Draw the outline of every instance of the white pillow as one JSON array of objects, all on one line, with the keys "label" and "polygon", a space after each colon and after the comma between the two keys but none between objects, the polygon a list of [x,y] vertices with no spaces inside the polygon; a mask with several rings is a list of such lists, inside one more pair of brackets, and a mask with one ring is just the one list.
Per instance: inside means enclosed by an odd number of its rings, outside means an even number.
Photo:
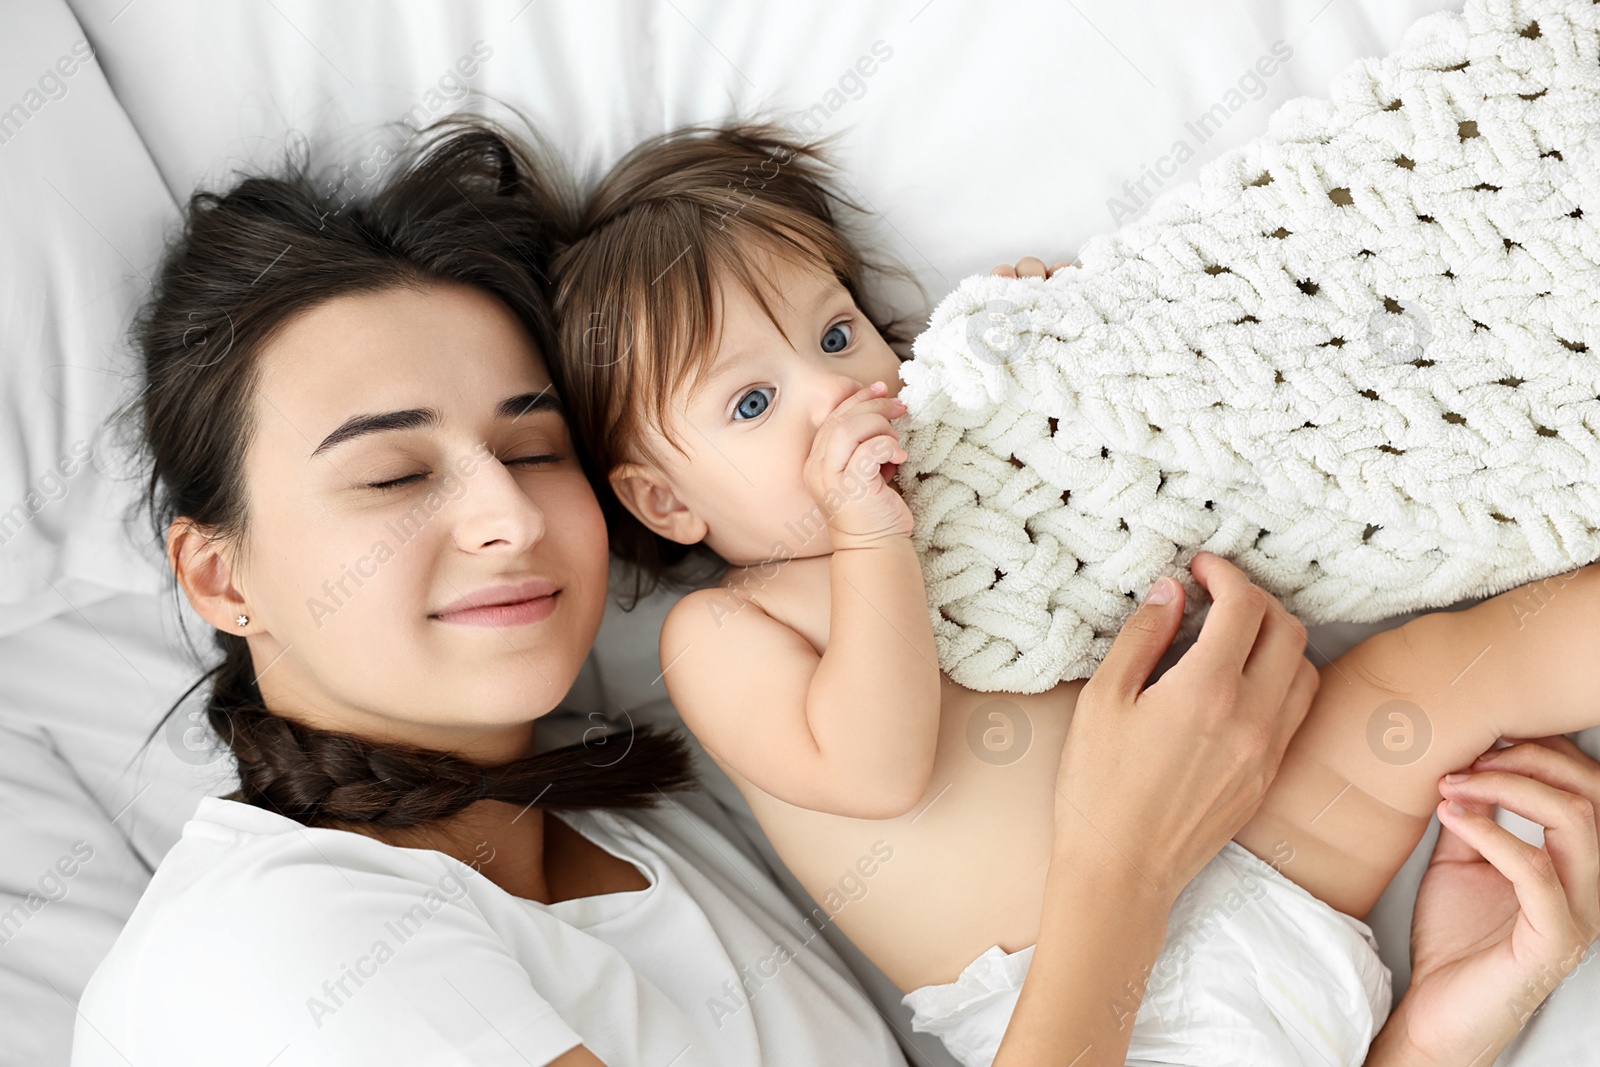
[{"label": "white pillow", "polygon": [[103,419],[116,402],[127,364],[121,347],[130,312],[160,251],[163,229],[174,217],[172,201],[98,66],[89,42],[69,10],[58,2],[12,9],[0,45],[0,287],[8,310],[0,322],[0,508],[0,636],[55,613],[101,599],[114,590],[153,592],[159,554],[139,552],[121,525],[133,489],[105,473],[122,465],[102,432]]},{"label": "white pillow", "polygon": [[0,1001],[6,1005],[7,1019],[0,1060],[6,1067],[66,1063],[74,1021],[74,1006],[95,966],[115,941],[150,873],[121,832],[125,819],[113,824],[40,729],[0,722],[0,810],[27,813],[26,819],[9,818],[0,884]]}]

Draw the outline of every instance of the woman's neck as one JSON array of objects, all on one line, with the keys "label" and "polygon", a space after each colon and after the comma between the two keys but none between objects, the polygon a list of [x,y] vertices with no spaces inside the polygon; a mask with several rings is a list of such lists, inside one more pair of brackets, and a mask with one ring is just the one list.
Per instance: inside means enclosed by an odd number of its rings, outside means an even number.
[{"label": "woman's neck", "polygon": [[443,852],[477,871],[505,891],[517,897],[548,904],[564,900],[647,888],[648,880],[632,863],[613,856],[541,808],[491,800],[477,802],[457,815],[422,826],[372,834],[398,847],[425,848]]},{"label": "woman's neck", "polygon": [[368,831],[371,836],[400,847],[437,850],[467,865],[513,895],[548,903],[552,900],[546,873],[546,813],[540,808],[485,799],[475,803],[455,815],[419,826]]}]

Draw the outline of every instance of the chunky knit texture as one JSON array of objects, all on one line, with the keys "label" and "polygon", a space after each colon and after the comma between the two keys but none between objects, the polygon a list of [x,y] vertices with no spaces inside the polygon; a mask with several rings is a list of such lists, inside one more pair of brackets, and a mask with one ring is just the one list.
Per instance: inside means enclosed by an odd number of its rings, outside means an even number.
[{"label": "chunky knit texture", "polygon": [[972,690],[1034,692],[1090,674],[1145,591],[1163,574],[1178,577],[1189,596],[1182,635],[1196,633],[1207,598],[1186,568],[1202,548],[1230,559],[1304,621],[1373,621],[1565,573],[1600,557],[1600,7],[1592,0],[1471,2],[1463,13],[1433,14],[1410,28],[1395,55],[1357,62],[1333,82],[1330,100],[1296,98],[1272,114],[1266,135],[1204,166],[1196,180],[1162,195],[1139,221],[1081,247],[1081,266],[1045,280],[972,277],[941,303],[904,366],[901,484],[913,513],[942,669]]}]

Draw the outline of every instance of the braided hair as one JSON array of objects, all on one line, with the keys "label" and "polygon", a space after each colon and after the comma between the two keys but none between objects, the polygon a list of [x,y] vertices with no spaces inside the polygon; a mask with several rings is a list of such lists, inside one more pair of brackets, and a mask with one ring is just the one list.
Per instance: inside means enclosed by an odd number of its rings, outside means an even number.
[{"label": "braided hair", "polygon": [[[454,115],[410,135],[386,184],[352,197],[350,180],[318,186],[307,149],[289,152],[279,173],[245,175],[224,192],[196,191],[189,200],[182,229],[168,248],[149,298],[134,321],[133,338],[142,360],[138,393],[114,418],[132,432],[143,466],[142,501],[160,545],[170,524],[181,516],[224,537],[241,537],[246,525],[243,467],[261,347],[290,319],[336,296],[447,282],[470,285],[495,296],[518,318],[542,353],[555,352],[556,336],[546,269],[552,250],[572,229],[574,211],[530,149],[489,118]],[[307,826],[399,830],[447,818],[486,797],[556,810],[644,807],[694,783],[687,747],[678,733],[636,728],[625,737],[575,744],[487,768],[447,753],[309,727],[266,708],[245,637],[217,630],[212,634],[221,658],[166,713],[209,680],[206,715],[211,730],[236,758],[240,787],[227,797],[281,813]],[[556,390],[563,391],[556,360],[547,360]]]}]

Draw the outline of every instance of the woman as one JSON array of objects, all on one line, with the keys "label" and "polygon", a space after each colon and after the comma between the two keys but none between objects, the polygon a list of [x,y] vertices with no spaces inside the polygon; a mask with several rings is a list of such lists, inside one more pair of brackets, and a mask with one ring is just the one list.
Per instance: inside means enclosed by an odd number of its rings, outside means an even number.
[{"label": "woman", "polygon": [[[533,725],[566,694],[599,627],[607,569],[605,526],[544,360],[552,335],[544,266],[570,215],[527,153],[485,122],[452,122],[426,137],[376,196],[340,205],[316,193],[306,166],[195,197],[138,328],[147,371],[135,411],[150,463],[149,504],[178,585],[218,636],[208,720],[239,761],[239,792],[203,800],[82,998],[73,1063],[476,1064],[900,1064],[891,1033],[820,941],[794,949],[798,913],[758,871],[670,798],[691,781],[684,751],[675,738],[638,731],[620,758],[582,746],[538,752]],[[1216,602],[1201,639],[1175,669],[1183,682],[1140,689],[1177,630],[1181,601],[1139,611],[1080,700],[1063,767],[1098,805],[1092,824],[1065,800],[1058,814],[1059,849],[1033,969],[997,1064],[1122,1063],[1128,1017],[1106,1007],[1134,1005],[1176,893],[1253,812],[1316,683],[1283,627],[1299,627],[1223,559],[1202,555],[1194,569]],[[1465,995],[1421,967],[1380,1063],[1436,1062],[1484,1034],[1453,1010]],[[1558,769],[1528,763],[1515,780],[1582,804],[1600,801],[1600,780],[1568,752]],[[1558,873],[1576,893],[1595,893],[1593,830],[1567,834]],[[1525,913],[1546,921],[1558,905],[1498,845],[1468,838],[1513,878]],[[1134,746],[1150,774],[1120,782],[1094,754]],[[1464,969],[1529,967],[1529,952],[1465,957]],[[1520,799],[1509,779],[1478,799]]]}]

